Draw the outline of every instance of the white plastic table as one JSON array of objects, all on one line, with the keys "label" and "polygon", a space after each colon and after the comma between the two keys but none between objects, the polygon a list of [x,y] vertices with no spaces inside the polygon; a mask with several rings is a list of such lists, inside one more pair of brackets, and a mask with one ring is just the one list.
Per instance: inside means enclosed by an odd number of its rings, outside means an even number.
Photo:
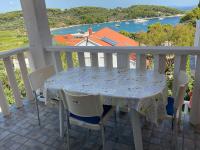
[{"label": "white plastic table", "polygon": [[[157,120],[161,118],[165,115],[166,89],[166,82],[165,75],[162,75],[153,71],[138,71],[134,69],[111,69],[101,68],[86,67],[82,68],[73,68],[66,71],[61,72],[50,78],[45,82],[45,88],[52,90],[59,90],[64,89],[68,91],[75,92],[79,92],[87,94],[98,94],[102,96],[102,97],[106,97],[104,103],[114,105],[127,105],[130,109],[130,117],[132,125],[135,147],[136,150],[142,150],[143,148],[141,131],[140,120],[140,114],[144,115],[148,120],[157,123]],[[63,135],[63,105],[61,100],[60,103],[60,134]]]}]

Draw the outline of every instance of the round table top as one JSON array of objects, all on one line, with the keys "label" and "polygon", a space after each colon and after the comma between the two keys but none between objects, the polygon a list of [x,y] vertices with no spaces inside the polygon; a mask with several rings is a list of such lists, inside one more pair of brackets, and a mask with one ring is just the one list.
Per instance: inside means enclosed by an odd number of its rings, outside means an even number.
[{"label": "round table top", "polygon": [[45,83],[45,88],[57,90],[63,89],[67,91],[74,92],[96,95],[108,96],[120,98],[137,99],[137,100],[146,98],[154,96],[163,92],[166,87],[166,82],[165,75],[160,74],[154,71],[138,71],[134,69],[119,69],[115,68],[111,69],[101,68],[87,67],[82,68],[72,68],[57,74],[48,79]]}]

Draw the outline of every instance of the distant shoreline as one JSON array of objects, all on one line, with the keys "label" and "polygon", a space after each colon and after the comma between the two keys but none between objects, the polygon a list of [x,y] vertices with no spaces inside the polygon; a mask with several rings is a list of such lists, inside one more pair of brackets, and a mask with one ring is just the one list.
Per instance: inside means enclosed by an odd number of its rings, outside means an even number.
[{"label": "distant shoreline", "polygon": [[[168,18],[177,17],[181,17],[185,15],[186,14],[176,14],[178,15],[165,16],[155,17],[141,18],[136,18],[139,19],[143,19],[148,20],[160,18]],[[76,24],[78,25],[73,25],[62,27],[55,28],[51,28],[50,31],[53,31],[65,28],[65,29],[73,27],[87,25],[92,25],[90,24]],[[137,19],[130,19],[128,20],[123,20],[111,21],[99,23],[92,23],[95,24],[101,24],[108,23],[112,23],[117,22],[115,23],[120,22],[133,21]]]}]

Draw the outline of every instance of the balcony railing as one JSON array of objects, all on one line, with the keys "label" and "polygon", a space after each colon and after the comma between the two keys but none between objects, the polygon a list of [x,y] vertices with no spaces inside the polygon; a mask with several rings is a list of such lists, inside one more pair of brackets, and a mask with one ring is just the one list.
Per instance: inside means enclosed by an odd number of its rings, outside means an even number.
[{"label": "balcony railing", "polygon": [[[0,61],[2,61],[3,59],[4,64],[7,74],[9,82],[10,87],[11,87],[14,98],[15,99],[16,107],[19,108],[23,106],[22,100],[19,88],[17,82],[15,74],[15,68],[16,66],[12,63],[14,62],[12,61],[17,59],[19,65],[20,73],[21,71],[21,76],[23,80],[26,92],[27,97],[29,100],[33,100],[33,97],[31,87],[28,78],[28,74],[27,65],[25,59],[24,52],[25,54],[28,50],[28,48],[20,48],[18,49],[10,50],[5,52],[1,52],[0,55]],[[5,116],[10,114],[8,100],[7,102],[6,95],[4,95],[4,89],[3,91],[2,81],[0,81],[0,107],[2,112]],[[4,71],[2,70],[0,70],[0,71]]]}]

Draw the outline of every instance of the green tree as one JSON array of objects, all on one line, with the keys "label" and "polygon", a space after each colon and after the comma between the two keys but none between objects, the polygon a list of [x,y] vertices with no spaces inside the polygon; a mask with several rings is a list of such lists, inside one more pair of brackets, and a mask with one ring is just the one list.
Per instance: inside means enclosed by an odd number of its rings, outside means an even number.
[{"label": "green tree", "polygon": [[181,18],[180,23],[189,23],[193,25],[195,28],[196,24],[196,20],[199,20],[200,18],[200,7],[198,7],[194,9],[193,10],[186,13],[186,15],[185,15]]}]

